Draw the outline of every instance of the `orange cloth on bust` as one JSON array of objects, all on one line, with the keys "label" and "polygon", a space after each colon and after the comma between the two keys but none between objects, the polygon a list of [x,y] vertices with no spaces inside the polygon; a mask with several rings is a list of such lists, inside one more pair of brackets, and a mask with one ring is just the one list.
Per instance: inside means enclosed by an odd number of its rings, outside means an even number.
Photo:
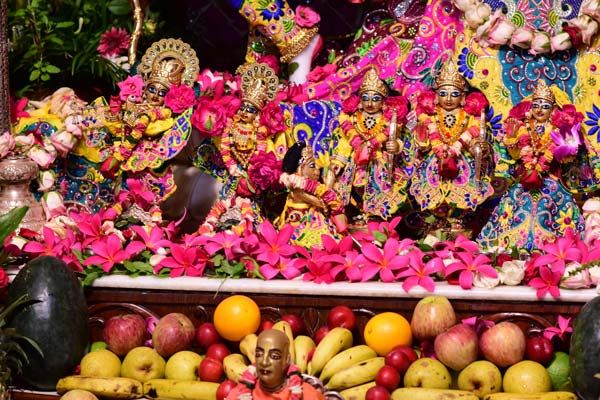
[{"label": "orange cloth on bust", "polygon": [[[260,400],[291,400],[291,394],[288,386],[283,387],[280,391],[273,393],[264,391],[258,383],[253,391],[252,390],[253,399]],[[324,395],[308,383],[304,382],[302,385],[302,400],[323,400],[325,399]],[[239,396],[245,387],[244,385],[240,383],[227,395],[226,400],[237,400]]]}]

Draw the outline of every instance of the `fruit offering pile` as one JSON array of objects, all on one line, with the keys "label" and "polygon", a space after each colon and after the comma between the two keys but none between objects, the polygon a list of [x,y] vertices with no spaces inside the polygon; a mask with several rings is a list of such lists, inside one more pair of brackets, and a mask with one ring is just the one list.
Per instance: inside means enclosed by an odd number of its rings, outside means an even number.
[{"label": "fruit offering pile", "polygon": [[327,323],[308,336],[304,321],[295,314],[284,315],[280,321],[262,320],[259,308],[253,300],[245,296],[236,295],[223,300],[216,308],[212,322],[206,322],[196,327],[186,315],[175,313],[164,315],[155,326],[136,314],[115,316],[107,321],[103,329],[104,342],[95,342],[81,361],[78,374],[60,379],[56,389],[65,398],[92,399],[96,396],[110,398],[152,398],[222,400],[236,384],[248,366],[254,363],[257,334],[266,329],[278,329],[289,337],[291,358],[302,372],[319,378],[328,390],[339,392],[346,400],[439,400],[446,399],[477,400],[539,399],[544,400],[575,400],[576,396],[571,392],[568,353],[554,350],[566,339],[561,335],[527,337],[517,324],[505,321],[497,324],[472,317],[459,323],[451,304],[446,298],[437,296],[426,297],[417,304],[410,322],[398,313],[386,312],[372,316],[360,331],[355,313],[346,306],[335,306],[328,314]]}]

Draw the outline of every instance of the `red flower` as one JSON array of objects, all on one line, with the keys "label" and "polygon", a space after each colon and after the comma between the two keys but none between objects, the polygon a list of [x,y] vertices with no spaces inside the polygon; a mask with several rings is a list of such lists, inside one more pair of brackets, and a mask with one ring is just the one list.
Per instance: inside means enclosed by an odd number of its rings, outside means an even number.
[{"label": "red flower", "polygon": [[219,135],[225,127],[227,120],[227,110],[218,102],[206,96],[202,96],[199,100],[192,116],[191,121],[193,126],[206,136],[213,137]]},{"label": "red flower", "polygon": [[432,91],[425,91],[420,94],[417,99],[416,114],[420,114],[424,113],[430,115],[435,112],[435,93]]},{"label": "red flower", "polygon": [[263,191],[275,185],[279,180],[282,170],[282,165],[281,161],[277,159],[276,155],[272,152],[267,153],[263,152],[259,152],[250,159],[250,166],[248,170],[248,176],[250,181],[256,190],[258,192]]},{"label": "red flower", "polygon": [[359,102],[360,104],[360,99],[357,95],[352,95],[342,102],[342,111],[347,114],[353,114],[358,108]]},{"label": "red flower", "polygon": [[583,42],[581,30],[577,27],[571,25],[567,25],[563,27],[563,31],[567,33],[568,34],[571,41],[572,46],[575,48],[579,47]]},{"label": "red flower", "polygon": [[128,50],[130,43],[130,36],[126,29],[113,27],[102,34],[99,43],[97,50],[104,58],[122,55]]},{"label": "red flower", "polygon": [[337,68],[337,64],[328,64],[324,66],[318,66],[309,73],[307,77],[308,81],[313,82],[318,82],[322,80],[332,74],[336,72]]},{"label": "red flower", "polygon": [[466,113],[475,116],[480,116],[482,111],[489,105],[487,98],[480,92],[474,92],[466,96],[464,109]]},{"label": "red flower", "polygon": [[303,86],[301,85],[290,82],[287,88],[287,95],[286,99],[290,102],[297,104],[302,104],[308,100],[308,94],[304,93]]},{"label": "red flower", "polygon": [[552,115],[552,124],[560,129],[569,129],[576,124],[583,121],[583,114],[577,111],[574,105],[570,104],[562,106],[562,109],[555,109]]},{"label": "red flower", "polygon": [[298,6],[296,9],[295,22],[301,27],[309,28],[314,26],[320,22],[320,18],[319,14],[309,7],[303,6]]},{"label": "red flower", "polygon": [[387,98],[385,102],[386,107],[385,114],[386,119],[391,119],[394,109],[397,113],[397,121],[401,121],[405,118],[408,113],[408,104],[407,99],[403,96],[393,96]]},{"label": "red flower", "polygon": [[164,99],[164,104],[168,107],[174,112],[178,114],[183,112],[189,108],[194,104],[195,97],[195,93],[192,88],[183,84],[181,85],[172,85],[166,95]]},{"label": "red flower", "polygon": [[28,112],[24,110],[28,104],[29,99],[25,97],[15,101],[14,97],[10,97],[10,111],[11,123],[16,124],[19,118],[26,117],[30,116]]},{"label": "red flower", "polygon": [[5,268],[0,268],[0,289],[4,289],[8,286],[9,282],[9,278],[4,269]]},{"label": "red flower", "polygon": [[285,122],[284,115],[282,110],[277,101],[277,103],[273,101],[268,103],[261,111],[260,116],[260,123],[267,128],[269,135],[274,135],[284,131],[286,127]]},{"label": "red flower", "polygon": [[517,120],[524,120],[526,116],[526,115],[531,109],[531,102],[529,101],[522,101],[511,109],[509,113],[509,118],[513,118]]}]

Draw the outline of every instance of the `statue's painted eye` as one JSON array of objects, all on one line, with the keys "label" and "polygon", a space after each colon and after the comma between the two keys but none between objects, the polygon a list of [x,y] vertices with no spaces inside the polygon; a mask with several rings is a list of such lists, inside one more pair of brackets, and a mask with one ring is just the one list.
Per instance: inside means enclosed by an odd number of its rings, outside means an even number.
[{"label": "statue's painted eye", "polygon": [[378,102],[382,101],[382,97],[379,95],[375,95],[372,97],[372,101],[377,102]]},{"label": "statue's painted eye", "polygon": [[451,94],[452,97],[460,97],[461,93],[458,91],[453,91]]},{"label": "statue's painted eye", "polygon": [[441,97],[446,97],[448,93],[444,90],[442,90],[438,92],[438,95]]},{"label": "statue's painted eye", "polygon": [[370,100],[370,96],[367,94],[365,94],[361,96],[361,100],[364,101],[368,101]]}]

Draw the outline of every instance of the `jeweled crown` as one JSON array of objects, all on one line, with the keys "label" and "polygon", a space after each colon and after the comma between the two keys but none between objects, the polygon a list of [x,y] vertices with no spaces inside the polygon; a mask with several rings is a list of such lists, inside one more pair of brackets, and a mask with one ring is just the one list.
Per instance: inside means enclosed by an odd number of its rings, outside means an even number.
[{"label": "jeweled crown", "polygon": [[375,69],[371,68],[365,75],[363,79],[359,89],[359,93],[363,93],[369,91],[373,91],[383,96],[387,96],[388,92],[387,87],[382,80],[380,80],[378,75]]},{"label": "jeweled crown", "polygon": [[452,59],[448,59],[442,66],[436,78],[436,88],[444,86],[452,86],[457,88],[461,90],[465,90],[466,82],[456,67]]},{"label": "jeweled crown", "polygon": [[152,70],[147,79],[150,82],[158,82],[168,87],[172,85],[180,85],[185,67],[184,63],[182,61],[172,58],[174,59],[169,59],[161,60],[154,65]]},{"label": "jeweled crown", "polygon": [[273,69],[266,64],[260,63],[253,63],[242,66],[238,71],[241,75],[242,96],[242,100],[251,104],[261,110],[267,102],[273,100],[277,91],[279,80]]},{"label": "jeweled crown", "polygon": [[540,99],[545,100],[551,103],[555,104],[555,96],[552,90],[543,79],[539,79],[533,92],[532,100]]},{"label": "jeweled crown", "polygon": [[161,39],[150,46],[146,51],[141,60],[138,70],[146,83],[153,82],[158,82],[168,87],[174,84],[178,85],[182,83],[188,86],[193,86],[198,74],[199,68],[199,61],[195,52],[190,45],[178,39]]}]

